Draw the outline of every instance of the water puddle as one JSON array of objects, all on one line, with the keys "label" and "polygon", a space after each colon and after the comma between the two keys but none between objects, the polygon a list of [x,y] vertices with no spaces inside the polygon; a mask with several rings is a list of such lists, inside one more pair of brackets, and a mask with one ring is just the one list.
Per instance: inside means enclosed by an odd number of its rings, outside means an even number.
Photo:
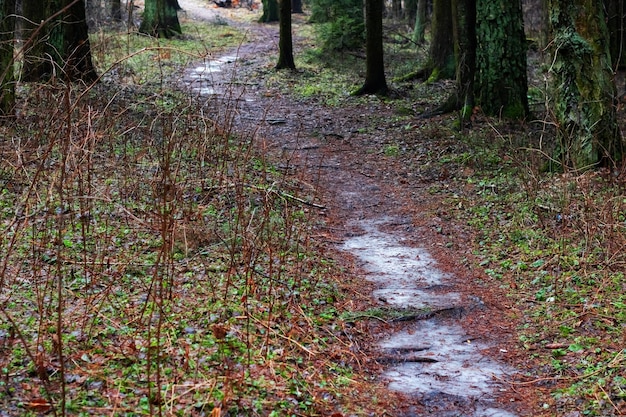
[{"label": "water puddle", "polygon": [[221,93],[215,89],[216,80],[224,78],[215,74],[223,72],[227,64],[234,64],[238,59],[238,57],[234,55],[226,55],[215,59],[206,61],[188,70],[186,76],[186,83],[188,84],[192,91],[202,96],[216,95]]},{"label": "water puddle", "polygon": [[[461,410],[464,416],[479,417],[516,417],[509,412],[498,408],[493,400],[496,390],[504,388],[496,383],[495,379],[513,371],[503,365],[483,355],[481,351],[488,347],[479,341],[471,340],[458,322],[465,310],[483,307],[479,299],[463,301],[458,293],[446,291],[446,282],[449,277],[438,269],[435,261],[426,250],[409,246],[396,236],[380,229],[392,222],[389,218],[374,222],[362,220],[355,224],[364,233],[348,238],[341,247],[356,256],[364,270],[368,273],[367,278],[378,286],[373,297],[389,306],[396,308],[429,309],[433,311],[450,311],[458,316],[440,316],[436,314],[426,320],[415,320],[406,326],[406,330],[392,335],[380,344],[380,350],[394,358],[383,376],[389,383],[389,388],[416,397],[439,416],[458,415]],[[473,410],[472,414],[467,414],[468,409]]]}]

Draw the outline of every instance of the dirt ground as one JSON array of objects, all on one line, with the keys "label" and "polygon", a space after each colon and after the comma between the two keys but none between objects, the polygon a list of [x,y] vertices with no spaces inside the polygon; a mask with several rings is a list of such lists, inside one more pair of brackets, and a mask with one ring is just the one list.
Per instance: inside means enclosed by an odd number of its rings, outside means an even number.
[{"label": "dirt ground", "polygon": [[[234,52],[237,77],[254,76],[254,81],[232,82],[228,71],[212,75],[211,82],[215,89],[239,103],[232,128],[242,134],[256,134],[259,145],[288,161],[288,166],[310,184],[316,198],[314,203],[325,208],[310,207],[320,221],[313,235],[327,249],[327,255],[344,265],[353,284],[348,309],[359,311],[386,304],[384,300],[372,298],[371,292],[376,285],[366,279],[366,272],[353,254],[340,250],[341,242],[362,232],[354,222],[376,221],[382,218],[394,219],[383,226],[384,231],[395,235],[409,246],[423,248],[436,260],[437,267],[450,277],[441,291],[457,293],[462,305],[467,306],[471,300],[480,299],[481,308],[465,309],[461,315],[441,319],[462,325],[468,340],[477,340],[486,345],[481,354],[518,371],[504,378],[495,378],[498,387],[488,400],[505,413],[479,413],[473,405],[450,397],[435,399],[394,392],[389,394],[389,401],[398,401],[394,407],[398,416],[424,415],[443,416],[549,415],[543,410],[550,401],[548,394],[529,383],[534,365],[526,353],[518,349],[516,330],[520,313],[495,282],[474,266],[472,251],[468,243],[473,239],[468,227],[453,222],[438,194],[429,192],[433,184],[444,186],[451,173],[433,170],[427,159],[442,154],[452,143],[444,134],[427,137],[411,137],[420,157],[410,162],[386,156],[383,150],[390,135],[406,135],[406,128],[394,122],[394,108],[374,96],[359,106],[329,108],[310,101],[302,102],[266,85],[258,75],[272,72],[278,40],[277,26],[253,24],[246,9],[218,9],[210,3],[197,0],[179,0],[187,18],[213,20],[217,15],[245,28],[249,38]],[[372,320],[356,322],[350,330],[362,353],[371,358],[363,374],[378,375],[385,369],[377,343],[392,333],[412,328],[411,322],[387,323]],[[383,122],[371,127],[372,115]],[[295,16],[296,22],[305,18]]]}]

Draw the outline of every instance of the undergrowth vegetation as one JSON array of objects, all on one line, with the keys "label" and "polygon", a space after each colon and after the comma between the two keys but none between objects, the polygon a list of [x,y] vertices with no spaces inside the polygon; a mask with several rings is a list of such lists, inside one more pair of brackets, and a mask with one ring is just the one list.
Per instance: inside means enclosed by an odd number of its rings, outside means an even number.
[{"label": "undergrowth vegetation", "polygon": [[[347,349],[337,336],[335,303],[341,296],[338,283],[331,278],[336,268],[310,244],[309,186],[304,187],[300,178],[277,169],[255,146],[255,137],[234,137],[229,128],[233,105],[213,98],[198,98],[165,85],[184,64],[228,44],[206,45],[193,38],[159,42],[131,35],[99,33],[93,45],[104,81],[91,87],[58,84],[22,86],[17,121],[2,126],[0,186],[0,408],[9,415],[32,416],[51,412],[55,415],[319,415],[336,409],[339,396],[353,384]],[[236,31],[219,27],[232,48],[237,46]]]},{"label": "undergrowth vegetation", "polygon": [[[626,175],[619,160],[615,166],[583,172],[559,172],[560,164],[552,158],[556,146],[549,113],[545,114],[544,67],[531,56],[534,78],[530,80],[534,118],[525,125],[513,126],[502,120],[483,118],[477,108],[471,128],[459,130],[457,114],[426,120],[416,119],[420,113],[443,102],[450,92],[451,85],[443,82],[428,85],[396,81],[392,82],[393,99],[380,99],[398,115],[392,119],[371,115],[370,122],[358,127],[359,143],[366,151],[388,160],[379,176],[388,175],[389,163],[397,170],[389,176],[402,178],[403,183],[427,183],[432,196],[441,198],[442,206],[435,214],[466,229],[474,237],[462,245],[469,244],[477,261],[464,260],[484,272],[484,282],[500,286],[508,295],[512,319],[519,323],[519,347],[528,357],[524,378],[511,386],[532,386],[550,395],[552,402],[536,405],[547,415],[564,415],[575,410],[583,415],[607,416],[622,415],[626,409],[626,282],[624,278],[626,259]],[[364,78],[362,60],[349,54],[326,56],[324,66],[314,66],[316,51],[308,51],[300,63],[307,81],[294,90],[300,97],[329,105],[362,110],[372,98],[353,98],[346,95]],[[391,30],[392,35],[386,36],[385,53],[388,79],[400,81],[413,65],[418,67],[423,53],[404,36]],[[451,235],[448,247],[460,245]],[[373,139],[381,130],[386,134]],[[624,111],[619,116],[624,126]],[[374,143],[378,150],[367,148]]]}]

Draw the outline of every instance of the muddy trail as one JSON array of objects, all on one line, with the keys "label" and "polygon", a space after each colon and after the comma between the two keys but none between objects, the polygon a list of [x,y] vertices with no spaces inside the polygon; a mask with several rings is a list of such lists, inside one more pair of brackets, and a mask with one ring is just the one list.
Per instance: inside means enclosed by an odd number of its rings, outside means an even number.
[{"label": "muddy trail", "polygon": [[[428,416],[508,417],[529,415],[537,400],[532,395],[509,383],[520,370],[511,352],[515,325],[504,319],[505,306],[498,293],[482,281],[462,260],[468,254],[463,242],[470,238],[438,216],[438,200],[429,194],[429,178],[410,178],[392,162],[379,153],[381,140],[387,133],[387,127],[382,125],[365,133],[360,127],[371,125],[371,115],[394,117],[392,109],[374,96],[364,105],[344,110],[296,100],[266,86],[262,77],[273,71],[278,39],[277,26],[231,22],[232,13],[247,12],[215,8],[209,3],[192,0],[179,0],[188,18],[203,20],[223,19],[246,30],[246,41],[238,48],[188,68],[183,79],[185,87],[199,95],[231,122],[230,128],[239,135],[257,137],[257,143],[270,153],[281,156],[281,168],[307,179],[316,198],[311,207],[322,220],[316,234],[326,241],[333,257],[353,274],[362,277],[362,285],[354,290],[367,302],[355,303],[354,338],[363,340],[357,349],[371,357],[371,371],[397,401],[394,416]],[[365,320],[359,314],[374,311],[401,312],[397,317]],[[424,147],[432,146],[424,137]],[[454,238],[455,245],[445,244]]]}]

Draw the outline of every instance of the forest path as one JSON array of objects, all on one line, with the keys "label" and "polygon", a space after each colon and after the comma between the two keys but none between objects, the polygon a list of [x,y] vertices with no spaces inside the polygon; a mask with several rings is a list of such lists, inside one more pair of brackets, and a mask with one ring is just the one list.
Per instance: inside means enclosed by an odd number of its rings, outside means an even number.
[{"label": "forest path", "polygon": [[[374,97],[359,106],[329,108],[313,101],[298,101],[273,88],[264,81],[273,71],[277,53],[278,29],[276,25],[263,25],[253,22],[256,15],[244,9],[217,9],[209,2],[194,0],[178,0],[188,18],[210,21],[222,20],[242,28],[247,34],[238,49],[216,57],[210,57],[187,70],[183,81],[191,90],[206,98],[207,105],[221,112],[223,119],[231,121],[230,128],[239,135],[254,137],[268,152],[281,156],[292,172],[310,180],[321,203],[327,208],[320,213],[326,223],[319,232],[335,244],[335,258],[363,280],[363,285],[354,292],[372,288],[370,309],[413,311],[406,320],[355,324],[355,334],[369,334],[374,345],[361,347],[384,367],[378,381],[384,381],[390,390],[404,394],[403,402],[391,410],[395,416],[428,416],[507,417],[526,415],[525,395],[497,381],[511,380],[516,369],[505,361],[514,334],[510,323],[504,323],[502,310],[506,308],[488,286],[476,279],[475,273],[461,261],[468,255],[461,243],[468,237],[437,216],[437,199],[429,194],[429,179],[410,178],[398,168],[403,162],[386,156],[384,151],[385,135],[397,133],[398,127],[380,124],[393,119],[393,108]],[[457,244],[448,246],[442,237],[442,228],[456,235]]]}]

